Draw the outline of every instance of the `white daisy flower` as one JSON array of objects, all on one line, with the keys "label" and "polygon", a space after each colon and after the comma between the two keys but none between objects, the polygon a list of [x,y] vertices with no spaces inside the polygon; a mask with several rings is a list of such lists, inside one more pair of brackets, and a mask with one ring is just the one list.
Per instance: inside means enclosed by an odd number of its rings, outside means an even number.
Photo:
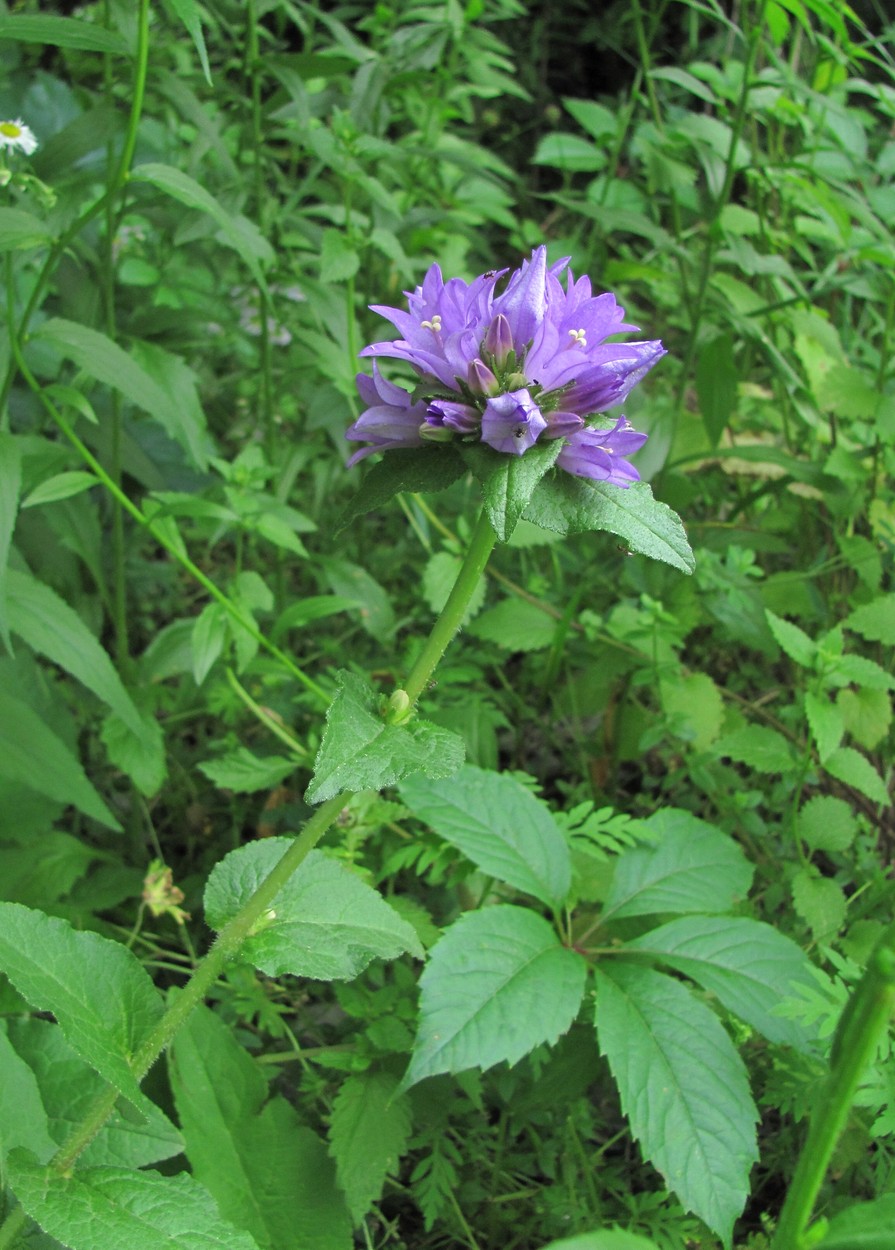
[{"label": "white daisy flower", "polygon": [[27,155],[32,154],[38,145],[32,130],[19,119],[0,121],[0,149],[5,148],[12,149],[19,148]]}]

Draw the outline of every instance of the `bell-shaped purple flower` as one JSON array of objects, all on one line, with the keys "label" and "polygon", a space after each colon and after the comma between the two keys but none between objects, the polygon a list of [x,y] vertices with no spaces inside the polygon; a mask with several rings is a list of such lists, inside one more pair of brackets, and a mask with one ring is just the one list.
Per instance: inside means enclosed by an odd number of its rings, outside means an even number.
[{"label": "bell-shaped purple flower", "polygon": [[361,399],[369,406],[347,430],[345,437],[350,440],[364,440],[372,444],[353,453],[348,462],[348,468],[375,451],[422,445],[420,427],[426,421],[427,409],[425,402],[413,403],[410,395],[407,391],[383,378],[374,361],[373,376],[358,373],[356,380]]},{"label": "bell-shaped purple flower", "polygon": [[480,428],[481,416],[477,409],[463,403],[435,398],[428,406],[426,420],[431,425],[445,428],[461,434],[474,433]]},{"label": "bell-shaped purple flower", "polygon": [[583,429],[572,435],[557,457],[557,465],[573,475],[599,481],[626,488],[640,479],[639,472],[624,458],[640,449],[647,440],[647,435],[636,432],[624,417],[620,417],[614,426],[609,429]]},{"label": "bell-shaped purple flower", "polygon": [[539,436],[547,427],[546,420],[526,389],[506,393],[488,399],[482,418],[482,440],[499,452],[521,455],[536,442]]}]

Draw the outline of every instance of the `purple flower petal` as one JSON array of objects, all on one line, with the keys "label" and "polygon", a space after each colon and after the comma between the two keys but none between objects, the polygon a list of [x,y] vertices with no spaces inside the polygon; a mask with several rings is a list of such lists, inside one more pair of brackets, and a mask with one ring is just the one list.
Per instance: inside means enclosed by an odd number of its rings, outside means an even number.
[{"label": "purple flower petal", "polygon": [[546,428],[547,422],[527,390],[521,389],[488,399],[482,418],[482,440],[499,452],[521,455],[536,442],[539,436]]},{"label": "purple flower petal", "polygon": [[611,429],[583,429],[571,436],[557,458],[556,465],[573,475],[599,481],[626,488],[640,479],[639,473],[624,457],[640,449],[647,440],[647,435],[636,432],[622,416]]}]

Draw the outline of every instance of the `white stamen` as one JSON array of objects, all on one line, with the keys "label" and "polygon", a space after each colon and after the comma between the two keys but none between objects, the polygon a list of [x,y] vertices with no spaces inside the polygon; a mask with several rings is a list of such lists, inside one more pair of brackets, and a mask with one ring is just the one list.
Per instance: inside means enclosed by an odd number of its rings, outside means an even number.
[{"label": "white stamen", "polygon": [[584,349],[587,347],[586,334],[585,329],[581,329],[568,331],[569,336],[576,345]]},{"label": "white stamen", "polygon": [[431,320],[423,320],[420,327],[432,330],[435,333],[439,333],[442,328],[442,320],[440,314],[434,314]]}]

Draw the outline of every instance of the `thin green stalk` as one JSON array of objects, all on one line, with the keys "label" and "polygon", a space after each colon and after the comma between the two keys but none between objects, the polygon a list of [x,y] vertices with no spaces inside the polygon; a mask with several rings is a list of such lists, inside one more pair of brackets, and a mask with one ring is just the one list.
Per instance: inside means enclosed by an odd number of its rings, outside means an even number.
[{"label": "thin green stalk", "polygon": [[290,751],[300,758],[307,757],[308,751],[289,730],[275,719],[272,714],[256,702],[239,682],[233,670],[228,668],[226,674],[228,682],[239,698],[252,713],[268,730],[282,741]]},{"label": "thin green stalk", "polygon": [[483,508],[472,536],[467,554],[448,599],[409,675],[404,688],[411,704],[415,703],[425,688],[433,672],[450,642],[459,629],[471,597],[484,571],[497,538]]},{"label": "thin green stalk", "polygon": [[831,1069],[824,1089],[818,1093],[806,1140],[784,1203],[771,1245],[771,1250],[806,1250],[810,1240],[805,1235],[825,1175],[841,1132],[844,1127],[860,1081],[890,1020],[895,1004],[895,923],[884,934],[871,955],[866,971],[847,1004],[836,1031],[831,1057]]}]

